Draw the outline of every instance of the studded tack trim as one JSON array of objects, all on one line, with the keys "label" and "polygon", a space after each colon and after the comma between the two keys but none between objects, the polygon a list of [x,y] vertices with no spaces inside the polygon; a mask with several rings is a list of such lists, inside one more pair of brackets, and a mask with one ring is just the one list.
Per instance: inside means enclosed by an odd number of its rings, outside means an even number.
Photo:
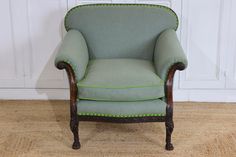
[{"label": "studded tack trim", "polygon": [[143,117],[158,116],[165,116],[165,114],[143,114],[129,115],[115,115],[109,114],[95,113],[78,113],[79,116],[92,116],[107,117],[114,117],[119,118],[117,117],[121,118],[134,117]]},{"label": "studded tack trim", "polygon": [[89,7],[93,6],[91,7],[106,6],[112,6],[116,7],[123,6],[139,6],[150,7],[154,7],[166,9],[168,13],[170,13],[176,17],[176,25],[175,30],[177,30],[179,23],[178,17],[176,13],[170,8],[165,6],[160,5],[148,4],[89,4],[85,5],[79,5],[75,7],[74,7],[68,11],[65,17],[64,22],[65,28],[68,32],[69,28],[69,26],[67,26],[66,22],[67,18],[70,14],[71,13],[77,9],[83,7]]}]

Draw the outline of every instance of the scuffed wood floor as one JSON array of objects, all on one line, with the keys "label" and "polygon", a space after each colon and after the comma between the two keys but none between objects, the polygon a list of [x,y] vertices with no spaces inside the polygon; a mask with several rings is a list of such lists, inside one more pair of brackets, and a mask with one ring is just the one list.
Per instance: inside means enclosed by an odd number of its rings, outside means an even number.
[{"label": "scuffed wood floor", "polygon": [[164,150],[165,140],[165,130],[164,123],[119,124],[88,122],[80,122],[80,137],[82,146],[80,150],[71,150],[72,139],[72,135],[69,129],[69,106],[68,101],[0,101],[0,157],[59,157],[66,156],[70,157],[91,156],[101,157],[99,156],[118,157],[126,156],[129,157],[137,156],[144,157],[148,156],[173,157],[236,157],[236,104],[212,103],[175,103],[174,117],[175,127],[172,140],[175,147],[174,151],[168,152]]}]

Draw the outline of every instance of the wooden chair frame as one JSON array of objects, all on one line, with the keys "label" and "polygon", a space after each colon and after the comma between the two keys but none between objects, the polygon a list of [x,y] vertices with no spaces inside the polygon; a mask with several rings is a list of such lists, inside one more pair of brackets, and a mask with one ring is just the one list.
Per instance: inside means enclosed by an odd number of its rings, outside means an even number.
[{"label": "wooden chair frame", "polygon": [[79,135],[78,131],[79,125],[79,121],[92,121],[103,122],[124,123],[130,123],[151,122],[165,122],[166,132],[166,142],[165,149],[168,150],[173,150],[174,148],[172,143],[171,142],[171,135],[173,131],[174,127],[173,118],[173,81],[176,70],[182,70],[186,69],[184,64],[180,62],[173,64],[170,68],[168,72],[167,77],[165,84],[165,99],[167,104],[166,109],[166,115],[164,116],[159,116],[137,117],[132,117],[118,118],[112,117],[90,116],[85,116],[87,115],[79,116],[77,113],[77,105],[76,107],[78,90],[77,86],[74,72],[72,68],[68,63],[64,62],[60,62],[56,65],[58,69],[65,69],[67,73],[70,87],[70,128],[72,132],[74,137],[74,141],[72,147],[74,149],[79,149],[80,147]]}]

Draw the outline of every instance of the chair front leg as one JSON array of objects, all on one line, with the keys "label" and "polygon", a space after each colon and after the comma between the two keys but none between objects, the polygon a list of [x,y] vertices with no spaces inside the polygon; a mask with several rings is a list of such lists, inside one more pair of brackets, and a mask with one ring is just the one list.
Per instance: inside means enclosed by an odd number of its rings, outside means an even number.
[{"label": "chair front leg", "polygon": [[79,149],[81,145],[80,146],[79,137],[79,131],[78,133],[79,129],[78,131],[79,125],[78,117],[77,115],[73,116],[73,114],[71,114],[70,127],[70,128],[72,132],[74,137],[74,141],[72,147],[74,149]]},{"label": "chair front leg", "polygon": [[182,63],[179,62],[172,65],[168,72],[167,79],[165,85],[165,91],[167,107],[166,108],[166,117],[165,121],[166,131],[166,144],[165,149],[168,150],[173,150],[174,148],[173,144],[171,142],[171,136],[174,128],[173,115],[173,87],[174,75],[176,71],[177,70],[181,70],[185,69],[185,65]]},{"label": "chair front leg", "polygon": [[67,73],[68,78],[70,87],[70,128],[72,132],[74,137],[74,141],[72,147],[74,149],[79,149],[81,145],[80,146],[79,135],[79,131],[78,126],[79,128],[79,122],[77,112],[77,107],[76,105],[77,101],[77,97],[78,89],[76,84],[76,80],[74,72],[70,64],[69,64],[65,62],[60,62],[57,64],[57,68],[60,69],[65,69]]},{"label": "chair front leg", "polygon": [[166,144],[165,149],[168,150],[173,150],[174,148],[172,143],[171,142],[171,135],[173,131],[174,127],[173,116],[173,109],[169,104],[166,108],[166,119],[165,123],[166,129]]}]

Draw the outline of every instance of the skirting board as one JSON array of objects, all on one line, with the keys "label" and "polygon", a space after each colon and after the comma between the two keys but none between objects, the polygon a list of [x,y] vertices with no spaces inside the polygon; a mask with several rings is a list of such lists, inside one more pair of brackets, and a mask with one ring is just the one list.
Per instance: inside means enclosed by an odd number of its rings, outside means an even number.
[{"label": "skirting board", "polygon": [[[69,90],[67,89],[0,89],[0,99],[5,99],[10,100],[8,99],[15,100],[29,100],[27,99],[34,100],[68,100],[69,98]],[[174,101],[186,101],[205,102],[236,102],[236,90],[174,90]]]}]

